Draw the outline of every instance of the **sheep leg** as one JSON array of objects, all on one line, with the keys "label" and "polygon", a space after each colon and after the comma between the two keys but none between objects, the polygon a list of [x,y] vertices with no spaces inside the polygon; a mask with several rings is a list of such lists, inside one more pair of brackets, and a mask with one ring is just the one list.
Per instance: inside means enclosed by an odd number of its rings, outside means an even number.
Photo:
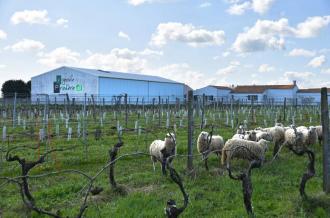
[{"label": "sheep leg", "polygon": [[278,154],[279,148],[279,143],[277,142],[275,142],[273,153],[273,154],[274,159],[276,155],[277,158]]},{"label": "sheep leg", "polygon": [[154,173],[156,169],[155,165],[155,162],[153,160],[153,169]]},{"label": "sheep leg", "polygon": [[208,171],[209,170],[208,165],[208,158],[205,158],[204,161],[205,169]]}]

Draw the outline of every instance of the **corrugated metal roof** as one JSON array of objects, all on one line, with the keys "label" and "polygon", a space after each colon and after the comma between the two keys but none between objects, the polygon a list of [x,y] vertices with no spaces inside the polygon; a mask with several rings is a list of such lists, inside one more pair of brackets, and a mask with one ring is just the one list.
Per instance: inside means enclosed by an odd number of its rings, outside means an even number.
[{"label": "corrugated metal roof", "polygon": [[94,69],[90,69],[73,67],[65,67],[67,68],[75,70],[94,75],[94,76],[111,78],[122,79],[134,80],[151,81],[155,82],[172,83],[176,83],[183,84],[179,82],[157,76],[148,75],[140,74],[127,73],[112,71],[107,71]]},{"label": "corrugated metal roof", "polygon": [[253,85],[241,86],[237,86],[233,89],[232,93],[262,93],[268,89],[292,89],[296,86],[292,84],[290,85]]}]

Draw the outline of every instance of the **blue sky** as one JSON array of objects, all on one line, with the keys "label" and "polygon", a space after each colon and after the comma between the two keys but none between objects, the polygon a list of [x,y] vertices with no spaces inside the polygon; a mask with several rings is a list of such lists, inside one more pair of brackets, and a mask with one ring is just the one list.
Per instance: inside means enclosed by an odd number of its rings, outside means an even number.
[{"label": "blue sky", "polygon": [[216,85],[247,84],[285,84],[297,80],[299,87],[311,87],[330,86],[330,1],[326,0],[159,0],[106,0],[102,1],[30,0],[0,0],[0,84],[9,79],[21,79],[28,80],[33,76],[63,65],[148,74],[161,76],[186,83],[195,89],[210,84]]}]

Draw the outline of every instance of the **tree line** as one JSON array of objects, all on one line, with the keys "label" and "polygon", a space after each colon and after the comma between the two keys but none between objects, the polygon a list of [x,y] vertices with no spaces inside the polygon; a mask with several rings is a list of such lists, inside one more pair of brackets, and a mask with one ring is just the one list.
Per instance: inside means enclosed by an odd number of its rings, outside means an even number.
[{"label": "tree line", "polygon": [[27,82],[25,82],[22,80],[9,80],[5,82],[4,82],[1,89],[3,99],[4,98],[14,97],[14,93],[17,93],[17,96],[20,97],[24,96],[25,97],[30,97],[31,95],[31,80]]}]

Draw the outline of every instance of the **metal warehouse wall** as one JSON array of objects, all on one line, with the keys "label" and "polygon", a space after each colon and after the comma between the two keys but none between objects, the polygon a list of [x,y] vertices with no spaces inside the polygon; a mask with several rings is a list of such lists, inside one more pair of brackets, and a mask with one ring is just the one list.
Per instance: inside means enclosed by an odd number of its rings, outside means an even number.
[{"label": "metal warehouse wall", "polygon": [[106,101],[110,100],[111,96],[115,95],[119,95],[128,94],[128,95],[132,101],[134,96],[141,98],[144,97],[144,101],[150,101],[154,98],[160,96],[165,97],[170,97],[170,101],[175,101],[176,98],[180,98],[183,99],[184,95],[184,84],[166,83],[146,81],[133,80],[119,79],[100,77],[99,80],[99,95],[104,96]]},{"label": "metal warehouse wall", "polygon": [[[38,95],[45,94],[49,95],[50,99],[54,99],[55,95],[59,100],[63,98],[66,93],[68,93],[70,97],[79,96],[83,99],[84,93],[98,95],[98,84],[97,77],[92,75],[83,73],[70,68],[64,67],[60,68],[56,69],[32,78],[31,81],[31,92],[32,96],[36,97]],[[61,79],[59,89],[59,93],[56,93],[54,89],[54,81],[55,83],[59,77]],[[36,100],[35,98],[31,100]]]}]

